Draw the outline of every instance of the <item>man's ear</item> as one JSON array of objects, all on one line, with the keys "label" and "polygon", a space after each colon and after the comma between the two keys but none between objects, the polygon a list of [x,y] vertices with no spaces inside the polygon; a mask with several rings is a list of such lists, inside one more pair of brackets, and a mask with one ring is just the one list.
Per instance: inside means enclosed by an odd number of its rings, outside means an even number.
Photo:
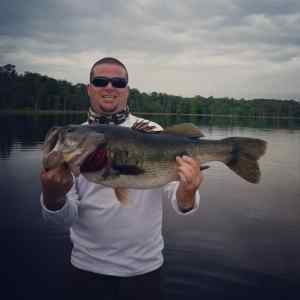
[{"label": "man's ear", "polygon": [[87,84],[86,87],[86,91],[88,95],[89,97],[90,95],[91,84]]}]

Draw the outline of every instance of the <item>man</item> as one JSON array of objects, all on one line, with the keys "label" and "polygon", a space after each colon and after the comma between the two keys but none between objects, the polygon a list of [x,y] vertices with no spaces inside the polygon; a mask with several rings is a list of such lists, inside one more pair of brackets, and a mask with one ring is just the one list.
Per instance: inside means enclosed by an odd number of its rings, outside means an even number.
[{"label": "man", "polygon": [[[161,233],[162,219],[162,200],[169,199],[178,214],[189,214],[196,210],[199,204],[198,188],[203,180],[199,164],[189,156],[176,157],[179,182],[170,183],[164,187],[150,190],[129,190],[130,207],[124,207],[118,202],[112,189],[89,182],[82,176],[74,178],[65,165],[51,171],[41,170],[42,195],[41,200],[43,216],[48,221],[63,226],[69,226],[73,248],[71,258],[72,270],[69,280],[73,290],[79,295],[76,287],[85,293],[98,291],[98,299],[160,299],[162,295],[160,280],[161,273],[163,241]],[[127,104],[129,90],[127,69],[120,61],[114,58],[106,57],[96,62],[90,70],[90,82],[87,87],[87,91],[90,101],[90,108],[88,116],[88,123],[111,123],[131,127],[140,119],[130,113]],[[160,130],[161,126],[150,121],[150,125]]]}]

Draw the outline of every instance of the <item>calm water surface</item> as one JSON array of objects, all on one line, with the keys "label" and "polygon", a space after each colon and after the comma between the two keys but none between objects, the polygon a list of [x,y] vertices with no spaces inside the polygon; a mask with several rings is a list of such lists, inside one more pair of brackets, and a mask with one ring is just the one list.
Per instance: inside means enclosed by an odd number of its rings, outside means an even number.
[{"label": "calm water surface", "polygon": [[[172,209],[169,203],[164,203],[165,271],[165,286],[167,299],[273,299],[300,299],[300,255],[300,125],[294,121],[210,119],[179,117],[165,118],[150,115],[151,119],[160,123],[164,126],[175,123],[190,121],[198,125],[207,137],[216,139],[232,136],[245,136],[265,139],[268,143],[268,151],[260,162],[263,177],[259,185],[252,185],[241,179],[220,163],[213,163],[211,168],[205,171],[205,180],[201,188],[201,207],[194,215],[187,217],[178,216]],[[66,274],[71,246],[69,241],[67,232],[48,227],[44,224],[40,214],[39,198],[40,186],[38,178],[41,160],[40,147],[47,129],[54,125],[84,122],[84,116],[30,116],[0,115],[0,131],[1,135],[0,154],[0,169],[1,213],[0,224],[2,241],[1,246],[2,255],[1,270],[5,280],[1,282],[10,292],[10,299],[29,299],[53,297],[62,284]]]}]

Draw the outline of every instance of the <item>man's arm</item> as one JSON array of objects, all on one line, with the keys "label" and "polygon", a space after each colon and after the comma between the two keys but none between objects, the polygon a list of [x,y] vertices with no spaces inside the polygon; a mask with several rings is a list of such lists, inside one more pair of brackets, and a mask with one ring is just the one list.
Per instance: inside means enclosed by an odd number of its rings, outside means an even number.
[{"label": "man's arm", "polygon": [[42,186],[43,199],[45,207],[50,210],[58,210],[62,208],[65,203],[65,196],[73,185],[73,178],[71,172],[66,166],[62,165],[57,168],[48,171],[44,169],[41,171],[40,178]]},{"label": "man's arm", "polygon": [[193,159],[189,157],[180,157],[176,159],[177,163],[177,172],[179,181],[174,181],[170,183],[163,187],[163,199],[170,200],[173,208],[178,214],[182,215],[186,214],[187,215],[194,212],[198,209],[200,201],[200,194],[198,189],[203,180],[203,176],[200,170],[200,164]]},{"label": "man's arm", "polygon": [[200,163],[188,156],[178,157],[180,156],[176,157],[177,167],[177,172],[180,182],[176,192],[177,203],[179,208],[182,212],[187,212],[193,209],[195,204],[195,195],[203,180],[204,179],[201,171],[200,170]]},{"label": "man's arm", "polygon": [[40,177],[42,187],[41,204],[42,208],[42,212],[44,219],[48,222],[58,226],[70,227],[78,215],[78,196],[77,192],[73,183],[73,177],[69,169],[65,166],[61,166],[57,168],[49,171],[43,169],[41,172]]}]

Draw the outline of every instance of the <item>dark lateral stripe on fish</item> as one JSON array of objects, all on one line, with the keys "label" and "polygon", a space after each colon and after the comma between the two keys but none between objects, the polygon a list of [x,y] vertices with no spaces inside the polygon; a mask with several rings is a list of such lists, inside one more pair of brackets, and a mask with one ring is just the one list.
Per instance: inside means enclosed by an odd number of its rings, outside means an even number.
[{"label": "dark lateral stripe on fish", "polygon": [[139,175],[144,173],[146,172],[142,169],[136,166],[132,165],[127,165],[113,164],[112,167],[114,170],[119,172],[119,174],[128,175]]}]

